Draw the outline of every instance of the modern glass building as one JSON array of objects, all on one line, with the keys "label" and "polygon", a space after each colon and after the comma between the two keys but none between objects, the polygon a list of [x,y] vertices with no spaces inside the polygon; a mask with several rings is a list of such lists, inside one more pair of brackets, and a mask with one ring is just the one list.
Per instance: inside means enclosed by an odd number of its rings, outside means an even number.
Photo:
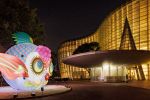
[{"label": "modern glass building", "polygon": [[85,38],[80,38],[66,41],[62,43],[58,50],[58,59],[59,59],[58,61],[60,69],[60,73],[62,78],[67,78],[65,77],[72,79],[86,79],[90,78],[89,71],[89,69],[87,68],[82,68],[78,66],[73,66],[65,64],[62,62],[63,58],[65,58],[73,54],[74,50],[78,48],[78,46],[79,46],[85,43],[96,42],[98,42],[99,41],[98,36],[98,34],[96,33],[94,34],[92,34],[88,36],[83,37]]},{"label": "modern glass building", "polygon": [[[125,81],[127,76],[131,80],[149,80],[150,78],[150,63],[146,63],[142,65],[118,65],[112,64],[105,62],[100,66],[96,65],[98,66],[96,68],[92,68],[90,69],[90,73],[88,73],[89,69],[80,68],[79,66],[75,66],[67,65],[62,63],[62,59],[68,56],[72,55],[73,51],[79,46],[84,43],[89,42],[87,43],[94,41],[99,42],[102,51],[109,50],[121,50],[119,49],[127,50],[131,50],[132,48],[132,43],[130,42],[134,42],[136,51],[137,50],[150,50],[150,1],[148,0],[133,0],[121,6],[109,14],[103,21],[100,25],[96,32],[89,36],[81,38],[76,40],[72,40],[64,42],[60,47],[58,51],[59,59],[59,67],[60,65],[61,73],[62,77],[76,78],[80,78],[82,71],[84,74],[82,75],[86,78],[89,77],[95,80],[95,79],[107,81]],[[124,29],[125,30],[130,30],[133,38],[133,41],[131,41],[128,31],[124,31],[126,32],[125,37],[126,38],[122,41],[122,37]],[[121,40],[123,43],[124,41],[122,48],[120,48],[121,46]],[[127,23],[129,27],[128,26],[127,28],[125,23]]]}]

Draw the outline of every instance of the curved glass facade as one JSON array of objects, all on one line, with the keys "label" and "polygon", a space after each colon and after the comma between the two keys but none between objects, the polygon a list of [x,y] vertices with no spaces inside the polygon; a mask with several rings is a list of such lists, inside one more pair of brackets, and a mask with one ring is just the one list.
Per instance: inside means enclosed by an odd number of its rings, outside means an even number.
[{"label": "curved glass facade", "polygon": [[78,79],[88,79],[89,77],[89,69],[85,68],[81,68],[78,66],[73,66],[65,64],[62,61],[62,59],[71,55],[72,55],[75,50],[75,49],[79,48],[77,47],[85,43],[96,42],[98,42],[99,38],[98,40],[98,33],[94,33],[96,34],[92,34],[86,37],[81,38],[73,40],[70,40],[63,43],[62,44],[59,48],[58,51],[58,60],[60,69],[61,77],[63,78]]},{"label": "curved glass facade", "polygon": [[[107,17],[100,26],[98,30],[96,31],[98,32],[100,36],[100,40],[99,42],[103,50],[110,50],[114,49],[118,50],[120,45],[121,37],[123,30],[126,17],[127,18],[129,22],[129,23],[132,33],[136,46],[138,50],[149,50],[150,44],[149,46],[150,35],[149,37],[150,21],[150,1],[148,0],[134,0],[126,5],[119,8]],[[128,50],[128,47],[127,48]]]},{"label": "curved glass facade", "polygon": [[[95,41],[100,43],[101,50],[119,50],[119,49],[121,42],[121,37],[124,29],[125,23],[125,21],[127,18],[131,31],[135,44],[137,50],[150,50],[150,1],[148,0],[133,0],[121,6],[107,16],[101,24],[95,33],[87,37],[71,41],[66,42],[61,45],[59,49],[58,56],[59,54],[59,60],[61,71],[61,75],[65,77],[74,77],[73,74],[75,70],[81,70],[86,71],[86,69],[80,68],[78,68],[75,66],[66,65],[62,63],[62,59],[72,54],[73,51],[79,46],[84,43],[89,42]],[[150,80],[150,68],[149,63],[148,63],[141,65],[141,69],[139,66],[139,68],[134,66],[118,66],[105,63],[103,65],[91,70],[91,77],[98,78],[105,80],[110,79],[116,79],[118,78],[122,80],[126,80],[125,79],[128,74],[129,79],[136,79],[141,80],[142,78],[141,72],[143,72],[143,74],[146,80]],[[127,48],[127,50],[131,49],[130,44],[130,40],[126,38],[126,44],[124,47],[125,51]],[[94,74],[95,69],[100,70],[95,73]],[[110,66],[105,66],[108,65]]]},{"label": "curved glass facade", "polygon": [[[128,21],[132,34],[137,50],[150,50],[150,10],[150,1],[148,0],[132,0],[132,2],[129,2],[125,5],[124,5],[117,9],[108,16],[101,24],[97,31],[98,34],[99,32],[99,42],[102,50],[119,50],[119,49],[121,42],[121,38],[125,24],[125,21],[127,17]],[[143,66],[142,64],[142,69],[138,69],[137,71],[137,68],[133,66],[130,66],[128,69],[128,66],[126,66],[127,70],[126,74],[128,74],[131,79],[141,79],[141,75],[138,76],[137,74],[141,72],[139,71],[143,71],[144,73],[145,78],[148,80],[150,79],[150,73],[149,75],[150,69],[150,68],[149,64],[144,64]],[[126,44],[124,49],[131,49],[130,46],[129,39],[126,39]],[[110,72],[113,72],[111,69]]]}]

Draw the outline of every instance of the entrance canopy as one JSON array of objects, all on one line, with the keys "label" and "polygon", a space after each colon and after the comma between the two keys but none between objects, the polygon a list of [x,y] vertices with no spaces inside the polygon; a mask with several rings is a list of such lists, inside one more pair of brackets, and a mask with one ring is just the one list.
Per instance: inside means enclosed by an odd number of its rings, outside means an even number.
[{"label": "entrance canopy", "polygon": [[115,64],[124,64],[137,65],[149,62],[150,60],[150,51],[142,50],[109,50],[107,51],[95,51],[83,53],[72,55],[68,57],[63,59],[63,61],[65,64],[76,65],[74,66],[88,67],[92,67],[94,65],[98,65],[99,63],[99,65],[106,61],[107,62]]}]

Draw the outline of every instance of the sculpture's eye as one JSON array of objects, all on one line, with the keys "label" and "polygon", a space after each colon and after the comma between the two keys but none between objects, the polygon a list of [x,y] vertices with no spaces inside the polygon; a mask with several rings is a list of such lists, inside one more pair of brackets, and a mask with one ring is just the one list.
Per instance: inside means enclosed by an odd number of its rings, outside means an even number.
[{"label": "sculpture's eye", "polygon": [[41,59],[39,58],[35,58],[32,63],[32,68],[34,73],[37,74],[41,74],[43,72],[44,66],[44,65]]}]

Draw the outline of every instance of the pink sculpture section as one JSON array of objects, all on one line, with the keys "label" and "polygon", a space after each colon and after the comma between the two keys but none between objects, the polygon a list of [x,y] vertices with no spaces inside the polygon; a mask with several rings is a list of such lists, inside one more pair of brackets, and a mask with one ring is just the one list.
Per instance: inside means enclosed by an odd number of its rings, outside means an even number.
[{"label": "pink sculpture section", "polygon": [[51,58],[50,60],[51,56],[51,52],[49,48],[41,45],[37,47],[35,51],[39,53],[41,55],[41,59],[42,59],[44,63],[45,61],[45,66],[48,67],[50,67],[48,65],[50,64]]}]

